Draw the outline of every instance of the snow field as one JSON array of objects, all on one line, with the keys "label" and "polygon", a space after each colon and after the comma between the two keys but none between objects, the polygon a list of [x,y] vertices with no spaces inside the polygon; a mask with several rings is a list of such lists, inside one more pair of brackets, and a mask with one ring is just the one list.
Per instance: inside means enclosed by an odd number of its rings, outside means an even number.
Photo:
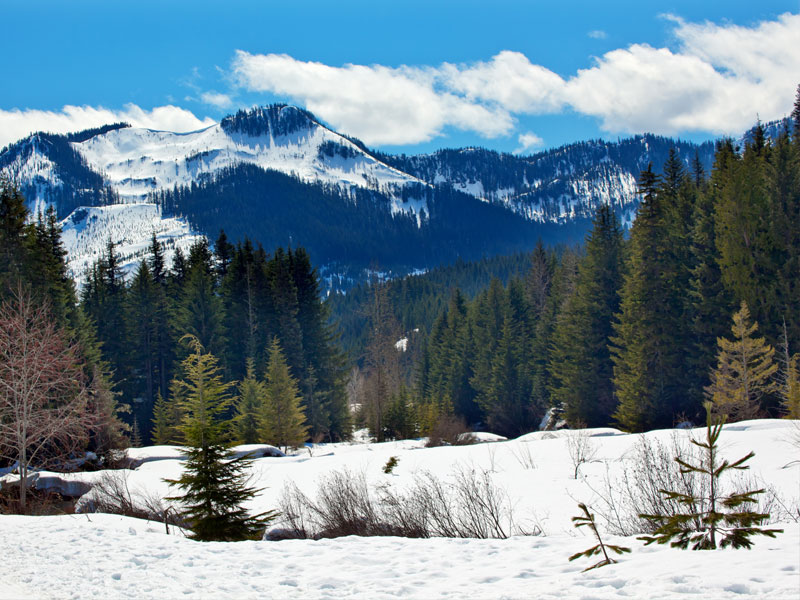
[{"label": "snow field", "polygon": [[[633,537],[620,537],[604,532],[604,541],[633,548],[615,564],[582,574],[592,559],[567,560],[570,555],[595,544],[588,532],[574,530],[570,518],[578,514],[577,502],[585,502],[598,513],[604,482],[615,484],[642,436],[624,434],[610,428],[583,431],[537,432],[513,440],[454,447],[424,448],[421,439],[375,444],[324,444],[286,457],[256,459],[253,464],[253,485],[264,489],[249,507],[258,512],[277,508],[284,484],[291,481],[313,498],[319,480],[335,470],[364,474],[371,485],[410,486],[422,470],[446,481],[457,468],[489,472],[494,484],[506,493],[517,524],[523,528],[538,527],[544,535],[513,537],[507,540],[370,538],[351,537],[320,541],[300,540],[200,544],[178,535],[165,535],[163,524],[101,514],[48,517],[0,516],[0,541],[7,557],[0,564],[0,597],[83,598],[271,597],[282,598],[683,598],[797,598],[800,591],[800,526],[784,513],[778,538],[754,537],[754,549],[693,552],[652,545],[647,547]],[[773,489],[788,507],[800,504],[800,461],[800,448],[791,442],[800,423],[767,419],[727,425],[720,440],[724,456],[734,459],[755,450],[749,475]],[[179,447],[131,449],[131,457],[144,462],[127,476],[132,493],[167,495],[171,492],[161,478],[178,476],[182,468]],[[582,465],[576,480],[568,440],[580,435],[596,449],[592,461]],[[669,445],[674,434],[686,440],[692,431],[656,431],[644,435]],[[392,455],[400,461],[390,476],[381,470]],[[102,476],[102,472],[68,476],[91,479]]]}]

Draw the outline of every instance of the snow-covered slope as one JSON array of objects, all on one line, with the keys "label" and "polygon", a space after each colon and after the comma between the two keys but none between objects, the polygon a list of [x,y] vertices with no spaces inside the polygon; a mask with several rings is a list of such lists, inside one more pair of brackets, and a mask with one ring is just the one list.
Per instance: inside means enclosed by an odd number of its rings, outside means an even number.
[{"label": "snow-covered slope", "polygon": [[[125,203],[145,201],[150,193],[205,180],[226,168],[245,163],[290,174],[308,182],[321,182],[347,188],[354,186],[388,191],[420,181],[375,159],[350,140],[329,130],[295,107],[284,106],[265,109],[263,118],[271,125],[255,136],[224,122],[196,132],[182,134],[138,128],[127,128],[111,131],[74,145],[93,170],[103,174]],[[275,125],[289,119],[296,120],[296,126],[276,133]]]},{"label": "snow-covered slope", "polygon": [[147,255],[153,233],[162,245],[167,266],[171,266],[175,251],[178,247],[186,254],[191,245],[200,238],[184,219],[163,216],[159,205],[145,203],[133,203],[97,207],[79,208],[72,212],[68,218],[61,222],[63,243],[68,254],[68,269],[79,284],[83,282],[92,266],[103,254],[109,239],[113,240],[123,270],[128,276]]},{"label": "snow-covered slope", "polygon": [[622,222],[629,226],[633,221],[639,200],[636,184],[639,173],[651,163],[655,171],[659,172],[671,149],[675,149],[687,169],[696,155],[706,170],[710,170],[715,146],[711,143],[695,144],[648,134],[612,142],[597,140],[574,143],[528,156],[516,156],[479,148],[445,149],[430,154],[413,156],[379,155],[383,160],[400,169],[433,184],[445,184],[482,200],[503,206],[531,221],[542,223],[566,223],[593,217],[599,205],[607,204],[613,208]]},{"label": "snow-covered slope", "polygon": [[[362,146],[320,124],[311,114],[292,106],[275,105],[241,112],[205,129],[183,134],[117,125],[69,136],[35,134],[7,149],[0,157],[0,173],[23,188],[33,215],[53,204],[62,216],[69,267],[80,284],[88,266],[99,257],[109,238],[117,244],[125,270],[131,271],[140,260],[153,232],[170,242],[169,251],[177,245],[187,248],[196,238],[188,222],[179,216],[166,217],[153,203],[153,193],[210,181],[231,167],[246,164],[280,172],[309,183],[322,184],[335,188],[346,198],[355,188],[379,191],[390,199],[391,212],[410,214],[420,223],[428,211],[426,200],[399,194],[405,185],[428,185],[376,159]],[[82,188],[102,188],[89,198],[92,208],[76,203],[87,190]],[[126,209],[100,205],[120,202],[135,208]],[[65,185],[64,176],[70,178],[70,185]]]},{"label": "snow-covered slope", "polygon": [[1,171],[3,176],[14,183],[23,182],[27,184],[27,200],[29,209],[33,215],[44,212],[51,201],[51,192],[62,187],[63,183],[57,172],[56,166],[42,148],[42,142],[38,134],[29,138],[21,151],[9,157],[8,162]]},{"label": "snow-covered slope", "polygon": [[[426,471],[446,481],[459,470],[485,474],[500,493],[499,504],[514,511],[519,529],[540,530],[540,535],[493,539],[413,538],[385,537],[215,543],[193,542],[173,529],[168,536],[163,524],[110,515],[94,514],[53,517],[0,516],[0,543],[5,551],[0,566],[0,596],[48,598],[270,598],[630,598],[643,599],[707,598],[790,599],[800,590],[800,526],[797,513],[800,472],[796,437],[800,423],[780,419],[727,424],[720,439],[723,458],[736,459],[753,450],[749,483],[768,489],[774,526],[785,530],[774,539],[757,537],[751,550],[686,551],[658,545],[644,546],[634,535],[622,536],[609,531],[608,488],[621,489],[641,443],[687,446],[691,431],[657,431],[635,436],[610,429],[532,433],[514,440],[455,447],[423,448],[423,440],[409,440],[379,444],[323,445],[285,457],[256,459],[251,483],[262,490],[248,507],[256,512],[276,508],[285,483],[293,482],[313,497],[320,481],[336,469],[364,475],[374,493],[406,486]],[[172,448],[158,447],[133,450],[141,465],[133,471],[121,471],[133,502],[174,493],[162,478],[179,478],[184,463]],[[605,542],[632,548],[614,564],[583,573],[602,556],[569,562],[567,557],[595,545],[591,532],[574,528],[570,518],[579,513],[577,504],[584,501],[596,515]],[[596,452],[575,478],[569,440],[582,435]],[[70,474],[66,479],[96,481],[104,472]],[[392,474],[383,473],[383,467],[393,455],[399,461]]]}]

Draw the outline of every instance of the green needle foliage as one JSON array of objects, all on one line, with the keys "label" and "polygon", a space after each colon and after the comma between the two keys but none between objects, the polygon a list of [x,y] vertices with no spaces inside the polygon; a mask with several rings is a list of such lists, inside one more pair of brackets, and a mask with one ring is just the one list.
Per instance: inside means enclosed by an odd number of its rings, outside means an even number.
[{"label": "green needle foliage", "polygon": [[262,416],[263,429],[269,432],[269,438],[276,446],[283,447],[285,452],[291,447],[297,447],[302,445],[308,437],[308,429],[301,406],[302,400],[297,381],[292,375],[281,348],[279,339],[275,337],[269,349],[269,356],[267,368],[265,389],[266,399]]},{"label": "green needle foliage", "polygon": [[579,503],[578,507],[582,510],[583,514],[572,518],[575,528],[586,527],[590,528],[598,542],[598,544],[584,551],[575,554],[569,557],[569,562],[582,557],[589,557],[601,554],[604,556],[603,560],[585,569],[583,572],[618,562],[608,555],[608,549],[617,554],[631,553],[630,548],[603,543],[595,522],[594,515],[590,513],[587,507],[584,503]]},{"label": "green needle foliage", "polygon": [[751,536],[757,535],[773,537],[784,530],[774,529],[762,529],[758,525],[769,518],[769,514],[758,513],[746,508],[757,503],[756,496],[766,491],[762,489],[722,495],[720,488],[720,481],[723,474],[733,470],[746,470],[750,467],[743,464],[754,456],[753,452],[731,463],[719,460],[717,443],[725,420],[712,418],[712,404],[706,401],[707,422],[706,439],[702,441],[692,439],[691,443],[702,449],[704,457],[700,465],[694,465],[679,458],[675,458],[684,474],[696,473],[709,479],[708,497],[699,497],[689,494],[666,490],[660,490],[666,499],[676,501],[688,509],[686,513],[665,517],[661,515],[639,515],[659,525],[652,535],[639,537],[648,544],[655,542],[685,549],[691,544],[693,550],[717,549],[719,540],[719,547],[752,548]]},{"label": "green needle foliage", "polygon": [[712,384],[705,389],[707,397],[712,401],[715,412],[726,415],[735,420],[754,418],[759,415],[761,399],[775,391],[773,377],[779,366],[773,362],[774,349],[762,338],[753,337],[758,327],[758,323],[750,321],[750,314],[747,304],[742,300],[740,308],[733,316],[733,325],[731,329],[734,339],[719,338],[718,366],[711,374]]},{"label": "green needle foliage", "polygon": [[192,538],[203,541],[234,541],[257,538],[275,514],[270,512],[252,516],[241,506],[259,491],[248,487],[246,469],[250,461],[248,456],[236,457],[227,448],[228,429],[224,420],[224,413],[230,403],[229,392],[231,384],[222,383],[220,369],[214,356],[206,352],[196,337],[187,336],[192,352],[182,363],[185,381],[178,381],[176,387],[181,387],[184,416],[182,431],[190,447],[187,452],[187,461],[184,473],[178,480],[166,480],[184,491],[183,495],[169,499],[180,501],[184,507],[183,515],[192,530]]},{"label": "green needle foliage", "polygon": [[383,472],[386,474],[392,474],[393,470],[397,465],[399,461],[396,456],[391,456],[386,463],[383,468]]},{"label": "green needle foliage", "polygon": [[236,408],[235,426],[239,442],[243,444],[252,444],[264,442],[262,432],[259,426],[259,416],[263,410],[266,392],[263,382],[258,381],[255,374],[255,364],[252,358],[247,358],[246,378],[239,385],[239,398]]}]

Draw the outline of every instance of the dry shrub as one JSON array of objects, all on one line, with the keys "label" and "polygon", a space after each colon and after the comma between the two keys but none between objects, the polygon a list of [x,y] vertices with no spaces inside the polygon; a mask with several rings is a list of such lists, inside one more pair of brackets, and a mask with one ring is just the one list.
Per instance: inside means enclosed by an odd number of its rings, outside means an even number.
[{"label": "dry shrub", "polygon": [[168,534],[169,526],[186,527],[185,523],[177,512],[161,498],[155,495],[138,492],[132,492],[128,480],[130,471],[121,470],[107,472],[94,484],[90,493],[90,498],[82,502],[81,512],[94,512],[116,514],[164,523]]},{"label": "dry shrub", "polygon": [[0,490],[0,514],[24,514],[38,516],[73,514],[75,510],[76,499],[64,496],[56,492],[45,490],[39,490],[34,487],[28,487],[25,511],[20,507],[19,493],[16,485],[5,484]]},{"label": "dry shrub", "polygon": [[319,483],[315,498],[310,498],[293,483],[286,485],[281,502],[283,528],[270,534],[270,538],[324,538],[350,535],[371,536],[482,538],[504,538],[527,533],[515,525],[508,495],[494,484],[488,471],[457,468],[445,482],[427,470],[417,474],[411,486],[403,492],[387,484],[371,488],[364,473],[351,473],[347,469],[332,472]]},{"label": "dry shrub", "polygon": [[[684,473],[675,458],[694,464],[701,464],[704,458],[694,446],[688,443],[687,439],[676,431],[668,444],[642,435],[627,460],[622,473],[607,473],[601,490],[593,490],[600,496],[595,506],[598,515],[611,533],[618,535],[650,534],[658,527],[658,521],[645,519],[639,515],[645,514],[662,516],[666,519],[676,514],[701,513],[706,512],[705,499],[709,497],[708,478],[692,472]],[[766,493],[759,495],[757,512],[771,515],[770,522],[800,517],[800,510],[790,501],[786,501],[771,487],[766,486],[751,475],[743,475],[726,483],[733,492],[766,488]],[[698,499],[698,504],[688,507],[666,497],[662,490],[675,491]],[[703,525],[698,522],[694,525],[699,529]]]},{"label": "dry shrub", "polygon": [[476,438],[472,435],[464,419],[458,416],[445,414],[438,417],[428,437],[426,447],[435,447],[449,445],[468,445],[476,443]]},{"label": "dry shrub", "polygon": [[[608,472],[603,483],[603,490],[599,493],[600,499],[596,506],[597,513],[611,533],[625,536],[643,533],[652,533],[657,526],[653,521],[641,518],[641,514],[670,516],[685,513],[688,509],[676,501],[665,498],[660,490],[671,490],[700,498],[706,497],[706,481],[692,473],[682,473],[680,465],[675,461],[676,456],[688,462],[700,460],[676,432],[668,445],[642,435],[626,461],[623,472],[612,477]],[[689,507],[690,512],[700,512],[700,507]]]},{"label": "dry shrub", "polygon": [[[392,499],[386,502],[370,489],[364,473],[354,473],[345,468],[341,471],[334,471],[325,476],[318,485],[315,499],[309,498],[292,481],[284,489],[281,505],[281,512],[285,527],[279,537],[285,538],[330,538],[350,535],[375,536],[428,537],[415,530],[412,525],[393,518]],[[271,537],[278,537],[273,531]]]},{"label": "dry shrub", "polygon": [[579,428],[569,432],[569,437],[567,437],[567,447],[573,468],[573,478],[577,479],[579,474],[580,466],[593,461],[597,452],[597,448],[589,433],[585,428],[585,424]]}]

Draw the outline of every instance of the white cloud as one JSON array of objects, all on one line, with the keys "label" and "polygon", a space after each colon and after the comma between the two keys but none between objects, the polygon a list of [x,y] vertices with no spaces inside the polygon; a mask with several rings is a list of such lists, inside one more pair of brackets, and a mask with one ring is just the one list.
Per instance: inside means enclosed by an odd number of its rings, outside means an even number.
[{"label": "white cloud", "polygon": [[592,68],[580,71],[566,84],[565,99],[576,111],[599,117],[603,128],[611,132],[650,132],[672,134],[689,131],[709,131],[717,133],[737,133],[754,124],[758,112],[765,121],[779,118],[791,111],[792,93],[800,71],[800,52],[790,50],[800,48],[800,15],[783,14],[776,21],[762,22],[751,28],[733,25],[691,24],[670,16],[676,26],[674,33],[681,44],[676,51],[639,44],[607,53]]},{"label": "white cloud", "polygon": [[588,32],[588,37],[595,39],[605,39],[607,38],[607,34],[605,31],[601,30],[593,30]]},{"label": "white cloud", "polygon": [[488,137],[509,133],[513,122],[507,111],[473,102],[457,94],[437,88],[437,70],[424,68],[351,65],[334,67],[315,62],[299,61],[287,55],[256,55],[238,50],[234,62],[234,72],[240,84],[250,90],[280,94],[299,100],[310,110],[334,126],[371,144],[405,144],[426,141],[439,134],[447,126],[476,131]]},{"label": "white cloud", "polygon": [[201,93],[201,101],[205,103],[221,109],[225,109],[233,106],[233,100],[229,95],[212,91]]},{"label": "white cloud", "polygon": [[513,153],[516,154],[522,154],[541,147],[544,145],[544,140],[533,132],[527,132],[518,136],[518,141],[520,145]]},{"label": "white cloud", "polygon": [[[787,13],[772,21],[761,22],[749,27],[729,24],[689,23],[671,15],[676,48],[656,48],[643,43],[613,50],[594,60],[595,64],[565,78],[517,52],[503,51],[489,60],[468,65],[445,64],[423,67],[368,65],[329,66],[321,63],[300,61],[286,55],[256,55],[238,50],[233,63],[233,74],[243,88],[286,96],[300,103],[336,127],[374,144],[405,144],[431,140],[450,126],[492,137],[511,134],[515,115],[555,113],[570,110],[596,117],[608,133],[648,132],[674,134],[701,131],[737,133],[752,125],[758,112],[764,121],[779,118],[789,113],[800,68],[800,45],[800,16]],[[605,33],[598,30],[588,34],[600,39]]]},{"label": "white cloud", "polygon": [[557,111],[563,103],[560,94],[565,81],[557,74],[541,66],[533,64],[520,52],[502,51],[488,62],[481,62],[471,66],[443,65],[438,72],[443,83],[446,87],[465,96],[471,101],[480,100],[495,103],[507,111],[526,113],[542,113]]},{"label": "white cloud", "polygon": [[127,122],[134,126],[179,132],[191,131],[207,127],[215,123],[211,118],[200,119],[188,110],[170,105],[156,107],[148,111],[133,104],[126,104],[122,110],[115,110],[99,107],[66,105],[59,111],[47,111],[27,109],[0,110],[0,147],[16,141],[36,131],[42,131],[54,133],[68,133],[122,121]]}]

